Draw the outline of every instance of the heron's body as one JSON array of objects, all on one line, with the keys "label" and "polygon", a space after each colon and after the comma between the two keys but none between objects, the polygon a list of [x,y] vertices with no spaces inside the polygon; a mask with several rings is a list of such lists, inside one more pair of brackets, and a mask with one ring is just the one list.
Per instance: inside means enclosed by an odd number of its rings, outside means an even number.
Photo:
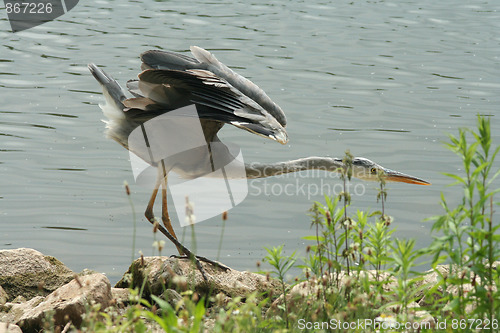
[{"label": "heron's body", "polygon": [[[144,52],[141,56],[143,72],[139,74],[138,79],[129,81],[126,86],[133,97],[127,98],[126,93],[115,80],[93,64],[89,64],[89,69],[102,86],[107,104],[101,107],[106,118],[107,136],[118,142],[126,148],[141,156],[129,143],[129,137],[134,130],[157,117],[171,113],[176,110],[195,105],[205,142],[210,147],[217,147],[218,158],[230,160],[234,159],[230,151],[219,139],[217,134],[224,124],[230,124],[253,133],[285,144],[289,139],[285,129],[286,119],[284,112],[255,84],[234,72],[205,50],[198,47],[190,47],[194,58],[181,54],[156,50]],[[194,178],[208,173],[213,167],[213,151],[195,150],[174,159],[149,162],[159,169],[158,179],[145,214],[149,220],[153,219],[153,206],[158,189],[162,186],[163,208],[162,218],[170,232],[175,236],[170,224],[166,203],[166,180],[169,172],[174,171],[186,178]],[[259,178],[311,169],[319,169],[335,173],[345,166],[342,159],[327,157],[308,157],[295,160],[270,164],[251,163],[245,166],[246,178]],[[424,185],[430,184],[421,179],[384,168],[368,159],[359,157],[352,160],[353,177],[365,180],[379,180],[381,175],[388,181],[396,181]],[[179,135],[188,140],[192,133],[188,129]]]}]

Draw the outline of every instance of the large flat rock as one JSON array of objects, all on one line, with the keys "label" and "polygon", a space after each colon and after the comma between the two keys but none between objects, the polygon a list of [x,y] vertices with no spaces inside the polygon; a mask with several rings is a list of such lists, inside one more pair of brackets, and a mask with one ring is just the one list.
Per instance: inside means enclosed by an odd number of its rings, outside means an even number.
[{"label": "large flat rock", "polygon": [[50,294],[43,300],[37,304],[29,305],[30,301],[19,306],[24,306],[21,317],[16,320],[16,324],[20,326],[23,332],[37,332],[42,328],[43,320],[50,314],[54,321],[55,326],[63,327],[69,320],[78,328],[82,322],[82,316],[86,311],[86,307],[93,303],[101,304],[103,309],[109,305],[112,298],[110,282],[105,275],[98,273],[94,274],[78,277]]},{"label": "large flat rock", "polygon": [[279,281],[267,277],[263,275],[244,271],[239,271],[231,269],[225,270],[203,262],[202,265],[205,271],[207,278],[206,282],[199,271],[190,260],[164,257],[144,257],[146,258],[136,260],[130,267],[124,278],[117,283],[116,287],[126,288],[129,287],[141,287],[144,282],[146,296],[148,294],[161,295],[167,289],[172,289],[182,291],[189,289],[195,291],[204,296],[210,294],[214,295],[220,293],[227,295],[229,297],[245,297],[254,292],[260,295],[275,295],[276,298],[280,293],[280,286]]},{"label": "large flat rock", "polygon": [[7,294],[7,302],[19,296],[23,296],[26,299],[30,299],[36,296],[44,296],[49,294],[61,286],[69,282],[76,274],[54,257],[44,255],[38,251],[26,248],[20,248],[12,250],[0,250],[0,285]]}]

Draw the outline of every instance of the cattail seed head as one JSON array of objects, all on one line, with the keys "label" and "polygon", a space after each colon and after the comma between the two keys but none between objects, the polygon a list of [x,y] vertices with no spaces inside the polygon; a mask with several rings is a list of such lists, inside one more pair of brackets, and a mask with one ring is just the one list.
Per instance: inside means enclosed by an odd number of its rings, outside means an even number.
[{"label": "cattail seed head", "polygon": [[326,215],[327,221],[328,226],[330,226],[332,221],[330,212],[328,211],[326,211]]},{"label": "cattail seed head", "polygon": [[130,196],[130,188],[127,181],[124,181],[124,185],[125,189],[127,195]]}]

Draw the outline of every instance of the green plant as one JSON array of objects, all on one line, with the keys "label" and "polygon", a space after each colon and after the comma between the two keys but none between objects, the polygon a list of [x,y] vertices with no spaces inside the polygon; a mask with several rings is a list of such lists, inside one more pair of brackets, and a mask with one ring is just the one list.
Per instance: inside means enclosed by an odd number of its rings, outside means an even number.
[{"label": "green plant", "polygon": [[[500,173],[498,169],[493,173],[494,160],[500,148],[492,146],[490,119],[478,115],[476,132],[466,129],[460,129],[457,137],[450,134],[446,147],[461,157],[464,175],[444,173],[456,181],[451,185],[460,185],[463,190],[462,201],[453,209],[441,194],[441,204],[446,214],[431,218],[434,222],[432,230],[442,234],[435,237],[429,250],[434,254],[433,263],[434,268],[440,263],[449,262],[449,276],[444,276],[438,271],[442,296],[439,306],[446,304],[441,314],[450,317],[487,319],[491,322],[500,316],[500,294],[497,287],[500,282],[500,270],[494,267],[494,262],[500,260],[500,244],[499,225],[493,222],[493,197],[500,189],[492,189],[493,183]],[[451,292],[455,287],[458,295]]]},{"label": "green plant", "polygon": [[396,239],[394,243],[391,245],[392,253],[392,262],[394,265],[393,272],[397,280],[397,286],[394,291],[398,299],[395,303],[401,306],[404,320],[408,320],[408,305],[416,300],[416,294],[421,291],[416,286],[416,282],[423,280],[420,276],[421,274],[411,269],[416,266],[416,260],[423,254],[422,251],[414,250],[415,240],[402,240]]},{"label": "green plant", "polygon": [[131,262],[133,262],[135,258],[136,237],[136,214],[132,199],[131,198],[131,193],[130,188],[128,184],[128,182],[124,181],[124,185],[126,193],[132,212],[133,225],[132,246]]},{"label": "green plant", "polygon": [[295,252],[294,252],[289,256],[283,256],[283,245],[279,245],[281,246],[270,248],[264,248],[268,253],[264,259],[267,262],[276,269],[272,273],[272,275],[275,275],[281,283],[283,295],[284,303],[284,308],[286,327],[289,327],[287,300],[286,286],[285,281],[285,276],[287,272],[291,269],[296,261]]},{"label": "green plant", "polygon": [[112,306],[105,309],[102,309],[100,304],[95,304],[87,307],[87,310],[83,317],[83,321],[81,327],[79,328],[79,332],[90,332],[94,333],[101,332],[147,332],[147,327],[143,317],[143,305],[148,303],[147,301],[139,297],[138,290],[131,289],[130,294],[130,306],[127,307],[124,312],[120,311],[117,307]]},{"label": "green plant", "polygon": [[216,260],[219,260],[220,258],[220,253],[222,245],[225,228],[226,220],[227,222],[228,215],[227,211],[224,211],[222,215],[222,222],[221,234],[220,236]]},{"label": "green plant", "polygon": [[345,246],[344,250],[342,254],[345,259],[346,263],[346,268],[348,276],[350,273],[350,257],[352,256],[353,252],[349,246],[350,231],[352,230],[353,222],[351,218],[347,214],[347,208],[351,202],[351,196],[347,189],[346,182],[351,180],[352,175],[353,171],[353,162],[354,156],[347,150],[343,159],[343,163],[344,167],[340,169],[340,173],[343,184],[343,191],[339,194],[339,198],[343,198],[343,203],[344,211],[343,209],[344,217],[342,223],[344,230],[344,237]]},{"label": "green plant", "polygon": [[[357,210],[356,214],[350,216],[346,213],[350,203],[350,197],[346,190],[350,167],[341,170],[344,182],[344,190],[340,195],[332,197],[325,196],[325,204],[316,201],[310,210],[311,224],[316,234],[302,238],[313,242],[307,246],[307,256],[304,260],[304,264],[297,266],[304,270],[306,279],[313,292],[299,304],[307,303],[309,311],[314,310],[313,314],[302,312],[306,309],[292,309],[293,315],[314,321],[320,319],[325,320],[340,315],[343,321],[349,319],[356,320],[362,318],[374,318],[384,302],[387,303],[392,296],[387,294],[383,287],[389,283],[390,274],[382,274],[384,265],[391,261],[392,245],[394,241],[391,237],[393,230],[389,229],[391,218],[385,214],[384,204],[387,194],[382,177],[379,194],[377,199],[382,201],[382,211],[372,213]],[[374,275],[365,271],[366,263],[371,264],[375,270]],[[413,261],[407,263],[406,268],[412,267]],[[349,153],[344,161],[349,164]],[[402,290],[397,295],[401,296],[405,295]]]},{"label": "green plant", "polygon": [[389,251],[392,240],[391,236],[395,229],[389,229],[389,224],[381,218],[380,220],[368,225],[368,230],[366,234],[366,246],[363,252],[366,261],[372,265],[376,274],[376,280],[379,280],[382,270],[390,259],[389,255]]},{"label": "green plant", "polygon": [[192,300],[192,298],[186,296],[177,304],[175,309],[166,301],[156,296],[152,295],[151,297],[155,304],[155,307],[146,301],[142,302],[147,308],[142,311],[142,315],[158,324],[166,332],[185,332],[194,333],[201,332],[203,327],[203,320],[206,312],[205,303],[203,299],[196,302]]},{"label": "green plant", "polygon": [[283,322],[272,319],[267,319],[265,313],[267,307],[269,302],[268,298],[259,301],[255,292],[251,294],[246,296],[245,300],[240,297],[233,298],[227,305],[216,310],[213,317],[215,321],[213,328],[209,331],[217,333],[233,332],[234,333],[271,332],[273,328],[282,328]]}]

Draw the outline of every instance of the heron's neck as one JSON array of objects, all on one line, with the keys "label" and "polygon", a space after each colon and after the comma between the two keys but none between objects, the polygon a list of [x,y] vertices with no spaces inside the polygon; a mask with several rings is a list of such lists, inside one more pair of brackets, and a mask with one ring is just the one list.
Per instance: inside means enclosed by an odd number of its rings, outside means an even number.
[{"label": "heron's neck", "polygon": [[264,164],[255,162],[247,164],[245,164],[246,175],[248,179],[262,178],[297,172],[307,170],[322,170],[330,172],[334,172],[343,167],[342,160],[338,158],[322,157],[309,157],[305,158],[277,163]]}]

